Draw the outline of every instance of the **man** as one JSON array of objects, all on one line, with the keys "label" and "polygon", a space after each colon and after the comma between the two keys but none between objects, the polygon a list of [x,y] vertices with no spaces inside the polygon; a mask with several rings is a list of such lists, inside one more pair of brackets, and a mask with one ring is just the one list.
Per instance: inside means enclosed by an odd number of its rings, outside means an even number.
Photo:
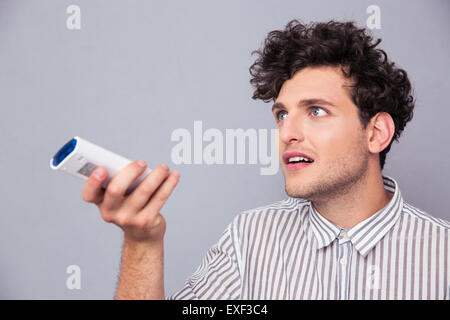
[{"label": "man", "polygon": [[[450,286],[449,243],[449,222],[431,216],[405,202],[395,179],[381,175],[385,159],[393,141],[398,139],[406,124],[412,118],[414,103],[407,73],[388,60],[384,51],[375,48],[380,43],[350,22],[314,23],[306,26],[294,19],[282,30],[269,33],[258,59],[250,68],[251,82],[256,89],[252,98],[275,102],[272,110],[279,132],[279,152],[288,198],[273,204],[245,211],[234,219],[217,243],[210,249],[199,268],[186,282],[185,287],[167,298],[176,299],[448,299]],[[104,193],[100,187],[106,176],[105,169],[101,178],[91,177],[83,188],[83,200],[97,204],[104,220],[119,225],[125,232],[120,278],[115,298],[161,299],[165,297],[163,281],[163,238],[166,225],[160,210],[179,180],[179,174],[162,165],[156,168],[132,194],[126,197],[125,190],[145,170],[134,161],[113,179]]]}]

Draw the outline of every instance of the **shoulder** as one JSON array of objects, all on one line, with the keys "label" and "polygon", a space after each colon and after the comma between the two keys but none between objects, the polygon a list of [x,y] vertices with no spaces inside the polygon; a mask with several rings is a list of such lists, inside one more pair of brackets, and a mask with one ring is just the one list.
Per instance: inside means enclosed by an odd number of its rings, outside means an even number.
[{"label": "shoulder", "polygon": [[444,219],[439,218],[435,217],[421,209],[418,208],[408,203],[404,202],[403,205],[403,213],[406,218],[415,223],[422,224],[420,225],[425,226],[442,229],[448,231],[450,228],[450,222]]},{"label": "shoulder", "polygon": [[439,241],[439,243],[444,243],[448,241],[450,242],[450,222],[446,220],[432,216],[432,215],[410,204],[404,202],[401,218],[399,220],[400,224],[397,226],[400,228],[417,239],[427,239],[430,241]]}]

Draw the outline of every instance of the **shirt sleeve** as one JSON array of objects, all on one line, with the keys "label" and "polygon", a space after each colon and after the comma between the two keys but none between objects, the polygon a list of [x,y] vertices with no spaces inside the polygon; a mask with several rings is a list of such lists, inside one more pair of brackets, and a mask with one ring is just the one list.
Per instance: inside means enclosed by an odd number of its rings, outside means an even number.
[{"label": "shirt sleeve", "polygon": [[184,300],[194,300],[199,299],[203,300],[210,299],[218,300],[222,299],[235,300],[240,298],[241,294],[241,280],[237,257],[240,255],[236,253],[237,246],[234,242],[233,231],[233,224],[230,224],[219,239],[208,251],[202,262],[195,272],[186,280],[185,285],[181,290],[165,298],[171,300],[177,299]]}]

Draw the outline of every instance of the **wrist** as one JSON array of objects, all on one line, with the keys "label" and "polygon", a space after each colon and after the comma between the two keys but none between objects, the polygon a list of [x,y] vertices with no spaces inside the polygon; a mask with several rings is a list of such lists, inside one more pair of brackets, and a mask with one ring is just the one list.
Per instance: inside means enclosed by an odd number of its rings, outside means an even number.
[{"label": "wrist", "polygon": [[138,239],[128,236],[125,233],[124,236],[123,241],[124,247],[142,248],[147,250],[150,249],[159,249],[163,247],[163,238],[157,240],[151,239]]}]

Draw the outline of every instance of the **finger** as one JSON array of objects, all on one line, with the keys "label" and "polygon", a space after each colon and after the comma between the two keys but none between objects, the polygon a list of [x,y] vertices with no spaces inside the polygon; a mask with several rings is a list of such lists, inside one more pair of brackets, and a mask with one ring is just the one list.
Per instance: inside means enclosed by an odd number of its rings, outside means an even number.
[{"label": "finger", "polygon": [[153,194],[162,183],[166,179],[169,174],[169,170],[168,166],[164,164],[161,164],[155,168],[139,185],[130,195],[126,201],[126,206],[131,206],[134,210],[139,211],[146,205]]},{"label": "finger", "polygon": [[104,196],[104,189],[102,189],[102,186],[107,177],[107,170],[102,167],[97,167],[92,173],[84,185],[82,191],[82,199],[87,202],[96,204],[96,205],[100,204],[103,200]]},{"label": "finger", "polygon": [[180,178],[180,174],[176,171],[172,171],[168,177],[164,182],[158,189],[154,194],[148,203],[139,213],[138,218],[141,216],[149,221],[150,221],[159,214],[159,213],[169,197],[176,186]]},{"label": "finger", "polygon": [[104,207],[108,210],[112,210],[119,207],[123,202],[125,198],[125,193],[134,181],[145,171],[146,165],[145,161],[139,160],[141,161],[134,161],[129,164],[124,168],[115,176],[111,180],[108,185],[106,189],[103,203]]}]

